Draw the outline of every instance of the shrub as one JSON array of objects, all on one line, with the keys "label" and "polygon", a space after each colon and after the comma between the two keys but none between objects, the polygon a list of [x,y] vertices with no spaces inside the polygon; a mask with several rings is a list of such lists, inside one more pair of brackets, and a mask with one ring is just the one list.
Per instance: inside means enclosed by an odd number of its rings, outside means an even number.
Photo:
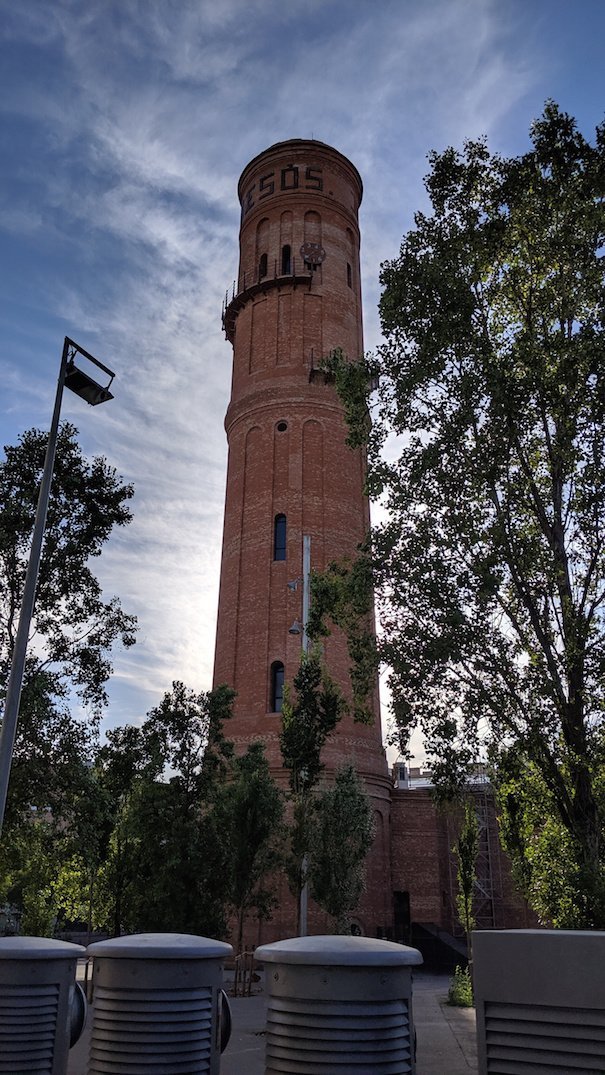
[{"label": "shrub", "polygon": [[468,967],[464,968],[459,965],[455,968],[454,975],[450,980],[448,995],[448,1004],[452,1006],[463,1007],[473,1007],[474,1005],[472,978]]}]

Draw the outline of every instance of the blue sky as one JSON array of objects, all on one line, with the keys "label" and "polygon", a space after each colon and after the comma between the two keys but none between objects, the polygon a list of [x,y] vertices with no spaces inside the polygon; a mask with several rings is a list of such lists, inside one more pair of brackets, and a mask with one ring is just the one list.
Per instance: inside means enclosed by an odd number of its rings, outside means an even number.
[{"label": "blue sky", "polygon": [[236,274],[239,213],[236,191],[239,174],[249,159],[279,139],[316,137],[350,156],[365,180],[361,219],[366,348],[380,341],[377,313],[379,263],[395,255],[415,210],[427,206],[423,185],[427,152],[485,134],[492,149],[511,156],[527,149],[529,125],[550,96],[575,116],[584,134],[591,138],[604,113],[604,0],[191,0],[22,0],[3,7],[0,23],[0,236],[3,266],[0,293],[0,439],[11,444],[30,426],[48,427],[63,337],[67,334],[117,371],[114,402],[93,410],[67,393],[62,414],[77,426],[85,453],[102,453],[136,489],[133,525],[111,540],[98,566],[103,585],[140,618],[139,643],[127,653],[116,653],[107,725],[139,720],[177,677],[198,691],[211,686],[226,460],[223,418],[229,396],[231,352],[220,327],[221,298]]}]

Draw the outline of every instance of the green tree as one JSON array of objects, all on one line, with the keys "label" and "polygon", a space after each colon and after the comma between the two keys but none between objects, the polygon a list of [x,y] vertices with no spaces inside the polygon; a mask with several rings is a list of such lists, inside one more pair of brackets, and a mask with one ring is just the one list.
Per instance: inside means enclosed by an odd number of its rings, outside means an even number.
[{"label": "green tree", "polygon": [[38,811],[50,808],[55,816],[63,816],[65,824],[69,820],[75,800],[88,782],[88,767],[92,764],[97,741],[97,725],[73,716],[67,704],[55,698],[53,677],[38,668],[31,675],[23,702],[15,741],[6,822],[9,828],[25,824],[33,806]]},{"label": "green tree", "polygon": [[282,711],[282,730],[280,736],[280,744],[285,768],[289,770],[291,791],[297,794],[313,788],[317,783],[323,769],[321,753],[327,739],[340,720],[344,707],[344,702],[340,691],[326,673],[317,653],[302,654],[301,664],[293,682],[294,692],[287,690]]},{"label": "green tree", "polygon": [[[132,486],[124,484],[113,468],[101,457],[85,460],[76,439],[78,433],[70,423],[63,423],[58,434],[57,454],[38,580],[33,635],[38,661],[30,664],[28,679],[40,669],[52,677],[57,696],[63,696],[65,682],[76,688],[85,702],[96,707],[106,701],[104,685],[111,671],[110,651],[116,640],[129,647],[134,641],[135,618],[124,613],[117,598],[104,601],[101,588],[91,569],[90,560],[99,556],[114,527],[126,525],[132,519],[127,503],[133,494]],[[33,429],[23,434],[17,446],[5,446],[5,460],[0,465],[0,664],[5,675],[14,643],[48,434]]]},{"label": "green tree", "polygon": [[220,798],[233,751],[223,734],[223,724],[230,714],[233,693],[224,687],[199,695],[176,681],[157,707],[151,710],[142,728],[143,765],[119,809],[103,880],[105,894],[119,879],[120,908],[115,927],[132,931],[166,929],[219,936],[225,932],[226,907],[229,897],[229,849],[221,829],[221,811],[215,808]]},{"label": "green tree", "polygon": [[46,817],[32,814],[27,824],[10,831],[10,847],[4,847],[2,858],[2,872],[0,876],[0,905],[14,908],[20,919],[19,930],[25,935],[51,936],[54,928],[57,906],[55,894],[59,857],[56,850],[56,833],[51,821]]},{"label": "green tree", "polygon": [[[586,884],[571,834],[560,818],[553,795],[538,767],[512,745],[508,750],[501,752],[498,765],[497,796],[499,815],[500,839],[511,860],[516,884],[525,894],[541,921],[556,928],[571,929],[583,928],[589,910],[586,904],[591,890]],[[598,761],[598,754],[594,759],[595,793],[601,816],[605,813],[605,759]]]},{"label": "green tree", "polygon": [[9,898],[24,911],[24,928],[30,929],[32,900],[45,893],[44,899],[49,913],[41,912],[39,929],[47,929],[60,910],[61,899],[58,888],[61,871],[81,847],[88,862],[98,846],[103,800],[97,794],[93,766],[96,730],[83,721],[72,716],[66,706],[57,702],[52,693],[52,683],[47,691],[46,673],[39,672],[30,683],[27,719],[18,727],[11,778],[11,796],[0,849],[0,898]]},{"label": "green tree", "polygon": [[44,819],[32,821],[27,830],[21,829],[19,842],[22,859],[16,879],[16,891],[10,893],[11,902],[15,902],[15,893],[22,910],[20,932],[25,935],[49,937],[53,934],[58,906],[56,887],[59,868],[57,850],[56,832],[53,825]]},{"label": "green tree", "polygon": [[[350,671],[354,721],[361,723],[373,723],[373,710],[369,702],[378,680],[379,662],[377,657],[374,627],[374,598],[371,562],[369,555],[361,555],[354,559],[331,563],[324,573],[313,572],[311,579],[311,601],[307,630],[309,637],[316,643],[331,632],[326,621],[328,617],[346,636],[351,664]],[[343,358],[338,351],[332,361],[333,368],[339,369]],[[367,547],[361,546],[362,551],[367,552]],[[347,365],[347,371],[351,372],[351,367]]]},{"label": "green tree", "polygon": [[129,725],[109,730],[106,735],[106,742],[98,751],[93,765],[87,769],[87,781],[73,803],[74,824],[70,844],[71,856],[63,863],[57,882],[60,918],[67,923],[85,923],[89,934],[93,928],[103,928],[118,934],[122,913],[123,891],[127,873],[128,845],[124,838],[122,822],[124,805],[146,761],[141,732],[137,726]]},{"label": "green tree", "polygon": [[54,893],[58,909],[61,928],[70,928],[84,922],[88,922],[88,932],[92,932],[92,918],[94,903],[94,890],[90,899],[90,874],[79,855],[74,855],[62,862],[54,888]]},{"label": "green tree", "polygon": [[[380,655],[390,669],[394,713],[403,750],[413,727],[422,726],[438,777],[461,787],[468,760],[486,750],[497,775],[502,755],[514,746],[520,763],[538,774],[551,814],[535,821],[517,795],[527,841],[539,840],[546,821],[564,832],[578,924],[605,927],[603,812],[597,792],[605,690],[604,415],[605,126],[598,127],[594,146],[580,134],[573,119],[548,102],[542,117],[532,125],[530,150],[511,160],[490,154],[483,140],[431,155],[427,187],[433,211],[415,214],[415,227],[404,237],[399,257],[382,266],[381,320],[386,341],[376,357],[355,368],[336,362],[354,439],[369,438],[369,493],[384,500],[387,521],[373,529],[370,557],[384,631]],[[380,379],[371,431],[363,420],[362,377]],[[558,919],[558,896],[552,891],[540,913]],[[388,459],[382,447],[390,436]]]},{"label": "green tree", "polygon": [[311,894],[318,904],[332,917],[336,934],[349,932],[349,917],[358,904],[364,886],[364,863],[373,839],[373,821],[370,801],[354,768],[348,764],[337,771],[334,785],[322,791],[315,800],[313,821],[311,829],[309,878]]},{"label": "green tree", "polygon": [[286,688],[282,713],[282,730],[280,736],[280,744],[284,766],[288,770],[293,810],[290,838],[290,850],[286,863],[288,878],[291,890],[297,899],[298,913],[298,929],[300,930],[300,897],[308,881],[308,860],[313,793],[323,769],[321,753],[327,739],[340,719],[345,705],[341,692],[325,673],[317,651],[310,654],[303,654],[301,664],[293,682],[293,692]]},{"label": "green tree", "polygon": [[232,775],[223,792],[223,838],[228,847],[231,880],[229,902],[237,920],[236,952],[241,952],[246,915],[253,909],[258,917],[268,919],[276,902],[272,889],[266,882],[283,862],[283,831],[284,797],[270,774],[262,742],[253,742],[244,755],[233,759]]},{"label": "green tree", "polygon": [[[80,769],[74,760],[90,761],[97,734],[96,722],[106,701],[105,684],[111,671],[111,649],[118,641],[127,647],[134,643],[135,618],[123,612],[117,597],[106,601],[91,566],[115,527],[126,525],[131,519],[128,503],[134,492],[101,457],[85,461],[78,444],[74,427],[64,422],[59,431],[55,469],[41,560],[29,655],[26,664],[6,818],[7,826],[21,824],[31,805],[50,806],[55,814],[67,808],[73,777]],[[6,683],[14,644],[48,434],[33,429],[23,434],[18,445],[5,447],[5,459],[0,464],[0,680]],[[69,710],[69,691],[76,690],[88,711],[88,719],[80,721]]]},{"label": "green tree", "polygon": [[476,878],[476,865],[479,848],[479,829],[477,816],[473,800],[467,797],[464,803],[461,829],[457,841],[452,850],[457,861],[457,887],[456,904],[459,920],[465,931],[469,962],[472,966],[472,931],[475,927],[475,920],[473,910],[473,901]]}]

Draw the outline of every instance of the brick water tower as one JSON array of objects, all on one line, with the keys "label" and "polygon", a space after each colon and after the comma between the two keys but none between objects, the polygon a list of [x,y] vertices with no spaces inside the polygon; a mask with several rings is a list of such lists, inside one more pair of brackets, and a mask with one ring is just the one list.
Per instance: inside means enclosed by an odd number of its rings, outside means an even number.
[{"label": "brick water tower", "polygon": [[[345,445],[346,425],[336,390],[321,370],[321,359],[338,347],[353,361],[363,352],[358,213],[363,191],[359,172],[345,156],[322,142],[294,139],[276,144],[254,158],[242,172],[238,189],[241,211],[239,275],[225,302],[222,322],[233,349],[232,393],[225,421],[229,450],[214,681],[232,686],[238,694],[227,733],[241,753],[253,740],[263,740],[273,773],[285,787],[279,744],[284,683],[291,683],[299,666],[303,641],[305,578],[309,570],[323,570],[330,561],[353,555],[368,529],[369,511],[364,491],[364,454]],[[373,725],[357,724],[346,714],[322,754],[327,781],[341,764],[353,762],[373,800],[376,838],[367,863],[366,893],[354,919],[368,935],[389,926],[391,916],[389,828],[390,790],[376,695]],[[324,659],[330,674],[350,699],[349,661],[344,638],[336,630],[324,643]],[[279,882],[279,908],[262,933],[262,940],[295,933],[296,909],[284,882]],[[318,909],[310,907],[309,932],[324,932],[327,922]]]}]

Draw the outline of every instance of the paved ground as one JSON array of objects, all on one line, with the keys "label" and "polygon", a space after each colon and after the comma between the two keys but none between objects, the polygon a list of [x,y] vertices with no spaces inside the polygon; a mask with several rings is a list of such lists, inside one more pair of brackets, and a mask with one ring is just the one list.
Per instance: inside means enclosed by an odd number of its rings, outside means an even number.
[{"label": "paved ground", "polygon": [[447,995],[449,980],[447,976],[418,973],[414,978],[413,1011],[417,1034],[417,1075],[467,1075],[478,1072],[475,1018],[474,1009],[452,1008],[445,1003]]},{"label": "paved ground", "polygon": [[[445,1003],[448,985],[448,977],[419,972],[415,977],[413,1002],[415,1023],[417,1032],[417,1075],[466,1075],[477,1072],[474,1011],[450,1008]],[[263,993],[259,992],[249,998],[231,999],[233,1030],[230,1042],[221,1060],[221,1075],[264,1075],[264,1033],[266,1018],[266,1001]],[[67,1075],[86,1075],[90,1018],[80,1040],[71,1051]]]}]

